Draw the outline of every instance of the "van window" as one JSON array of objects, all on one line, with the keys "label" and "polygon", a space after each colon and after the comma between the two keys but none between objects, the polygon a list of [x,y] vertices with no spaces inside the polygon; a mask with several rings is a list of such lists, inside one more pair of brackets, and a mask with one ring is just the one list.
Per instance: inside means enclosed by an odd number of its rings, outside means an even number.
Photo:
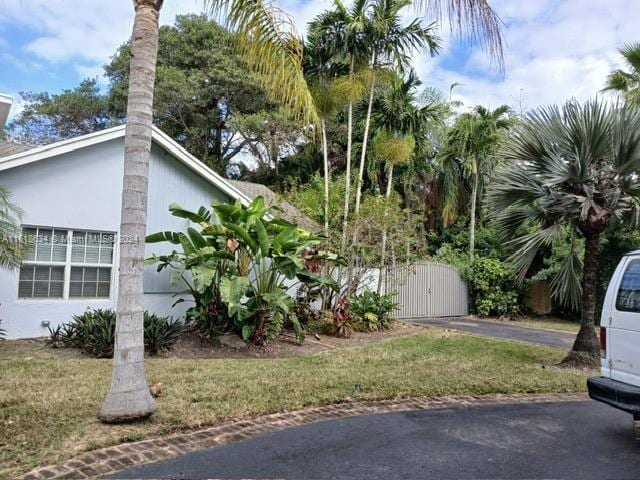
[{"label": "van window", "polygon": [[616,302],[616,309],[619,311],[634,312],[640,312],[640,260],[632,260],[629,264],[623,276],[618,292]]}]

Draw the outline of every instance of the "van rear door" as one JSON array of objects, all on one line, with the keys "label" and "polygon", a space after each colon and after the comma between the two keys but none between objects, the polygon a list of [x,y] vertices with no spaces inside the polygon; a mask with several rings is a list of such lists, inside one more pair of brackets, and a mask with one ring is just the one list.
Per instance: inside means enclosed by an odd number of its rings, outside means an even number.
[{"label": "van rear door", "polygon": [[612,379],[640,387],[640,256],[631,256],[626,258],[623,273],[619,283],[615,297],[611,314],[611,322],[607,332],[607,353],[609,357],[610,374]]}]

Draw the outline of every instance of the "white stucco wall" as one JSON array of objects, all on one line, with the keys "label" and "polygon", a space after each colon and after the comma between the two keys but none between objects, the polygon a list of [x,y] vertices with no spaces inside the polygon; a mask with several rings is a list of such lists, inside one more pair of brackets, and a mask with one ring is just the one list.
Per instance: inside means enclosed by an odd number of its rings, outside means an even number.
[{"label": "white stucco wall", "polygon": [[[14,200],[24,211],[23,224],[27,225],[113,232],[119,232],[123,159],[123,139],[119,138],[79,150],[0,172],[0,184],[11,192]],[[227,201],[226,197],[213,186],[179,162],[163,149],[154,145],[150,164],[148,233],[164,230],[183,230],[189,222],[171,216],[168,211],[169,203],[176,202],[187,208],[196,209],[202,205],[209,205],[212,199]],[[74,314],[80,313],[88,307],[114,308],[117,295],[117,246],[112,279],[111,297],[107,299],[76,299],[70,300],[48,299],[18,299],[18,271],[0,271],[0,317],[8,338],[23,338],[47,335],[49,330],[41,323],[46,320],[53,326],[69,321]],[[153,267],[148,267],[145,273],[145,307],[155,313],[180,317],[190,305],[185,301],[172,310],[175,289],[170,288],[167,276],[158,275]],[[147,254],[167,252],[167,248],[159,244],[147,245]]]}]

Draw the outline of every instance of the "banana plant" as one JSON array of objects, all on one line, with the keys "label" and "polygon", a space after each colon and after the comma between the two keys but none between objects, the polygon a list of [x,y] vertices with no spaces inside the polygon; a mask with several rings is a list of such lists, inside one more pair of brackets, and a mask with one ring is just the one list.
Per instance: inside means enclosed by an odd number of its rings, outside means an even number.
[{"label": "banana plant", "polygon": [[151,256],[146,263],[158,265],[158,271],[168,268],[172,269],[172,282],[184,282],[194,298],[195,306],[186,313],[210,335],[220,334],[220,326],[232,325],[245,341],[263,344],[279,334],[286,322],[291,323],[300,342],[304,340],[304,331],[293,310],[293,294],[302,283],[311,286],[325,285],[333,289],[339,288],[334,280],[316,273],[307,266],[316,261],[344,264],[343,260],[334,254],[317,250],[323,239],[275,216],[276,210],[267,208],[262,197],[257,197],[249,205],[212,203],[211,210],[203,207],[194,212],[173,203],[169,209],[172,215],[189,220],[198,227],[188,227],[185,233],[168,231],[151,234],[146,239],[147,243],[167,242],[181,247],[181,251],[174,250],[170,255]]}]

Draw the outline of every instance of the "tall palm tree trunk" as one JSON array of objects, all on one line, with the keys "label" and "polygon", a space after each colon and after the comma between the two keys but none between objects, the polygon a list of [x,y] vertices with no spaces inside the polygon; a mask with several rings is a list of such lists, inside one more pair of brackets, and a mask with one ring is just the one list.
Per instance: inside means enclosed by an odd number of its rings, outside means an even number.
[{"label": "tall palm tree trunk", "polygon": [[[365,163],[370,125],[372,111],[372,107],[376,80],[374,71],[372,76],[367,109],[361,154],[356,188],[356,192],[354,214],[356,216],[358,215],[360,206]],[[376,59],[375,56],[372,60],[372,64],[375,66]]]},{"label": "tall palm tree trunk", "polygon": [[327,238],[329,235],[329,185],[330,179],[329,174],[328,149],[325,118],[321,118],[322,140],[323,156],[324,178],[324,233]]},{"label": "tall palm tree trunk", "polygon": [[125,137],[124,170],[120,235],[120,256],[116,330],[111,385],[100,411],[99,418],[106,422],[121,422],[144,418],[154,413],[156,406],[147,386],[144,365],[143,306],[143,278],[147,207],[148,174],[152,132],[152,113],[158,38],[158,19],[163,0],[134,0],[135,18],[131,42],[131,59]]},{"label": "tall palm tree trunk", "polygon": [[472,194],[470,212],[469,240],[469,249],[470,259],[472,262],[474,258],[475,242],[475,236],[476,214],[477,205],[478,187],[479,176],[476,169],[476,172],[472,174]]},{"label": "tall palm tree trunk", "polygon": [[[353,100],[350,99],[348,107],[348,122],[346,162],[345,183],[345,195],[342,230],[342,248],[344,249],[346,245],[346,236],[348,217],[349,213],[350,195],[351,169],[352,140],[353,120]],[[349,75],[350,81],[353,81],[354,67],[354,57],[351,58]]]},{"label": "tall palm tree trunk", "polygon": [[[383,272],[385,271],[387,241],[388,233],[385,225],[382,235],[381,250],[381,258],[380,277],[377,290],[378,294],[382,294],[382,286],[385,280]],[[387,186],[385,194],[385,198],[388,204],[392,187],[393,171],[393,165],[390,165]],[[389,206],[385,205],[385,212],[384,216],[386,217],[386,210]]]},{"label": "tall palm tree trunk", "polygon": [[581,326],[572,349],[575,352],[585,352],[593,355],[597,355],[599,350],[599,343],[594,329],[595,319],[595,299],[598,263],[598,256],[600,233],[585,233],[585,248],[583,270],[581,308]]},{"label": "tall palm tree trunk", "polygon": [[[372,109],[373,98],[375,87],[375,74],[372,79],[366,118],[360,162],[357,182],[356,187],[356,192],[354,212],[354,217],[358,217],[360,208],[362,187],[366,154]],[[352,288],[351,284],[353,277],[353,267],[349,266],[348,283]],[[354,229],[352,237],[352,245],[355,245],[357,238],[357,229]]]}]

